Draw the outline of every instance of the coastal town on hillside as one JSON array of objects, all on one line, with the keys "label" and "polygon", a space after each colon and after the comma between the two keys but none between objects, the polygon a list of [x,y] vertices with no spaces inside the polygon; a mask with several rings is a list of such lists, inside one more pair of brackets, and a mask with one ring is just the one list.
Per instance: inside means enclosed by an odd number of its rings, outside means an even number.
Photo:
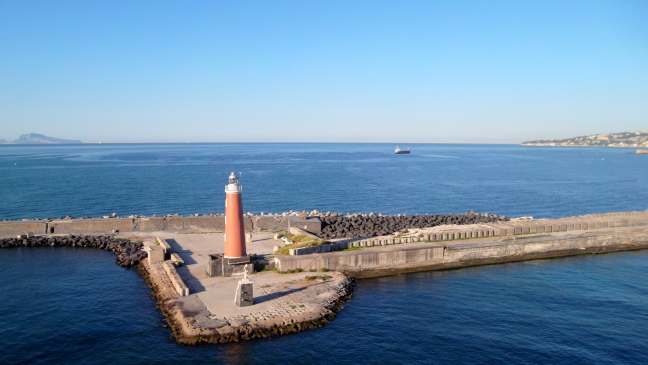
[{"label": "coastal town on hillside", "polygon": [[600,134],[585,136],[580,136],[566,139],[544,140],[537,140],[522,142],[521,146],[578,146],[601,147],[648,147],[648,130],[642,130],[644,131],[625,132],[605,134]]}]

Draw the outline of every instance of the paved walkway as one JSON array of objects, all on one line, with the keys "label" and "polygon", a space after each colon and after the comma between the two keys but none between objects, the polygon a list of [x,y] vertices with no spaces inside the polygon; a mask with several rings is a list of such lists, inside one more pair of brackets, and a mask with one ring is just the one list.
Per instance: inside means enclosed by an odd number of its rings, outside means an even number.
[{"label": "paved walkway", "polygon": [[[272,319],[280,319],[289,323],[291,316],[301,315],[306,311],[320,312],[338,289],[340,279],[336,273],[316,273],[306,272],[287,274],[280,274],[270,271],[252,274],[249,278],[253,281],[254,305],[240,308],[234,304],[234,298],[238,283],[243,276],[223,277],[207,277],[206,269],[209,259],[209,254],[222,253],[224,249],[223,233],[195,233],[189,234],[162,232],[141,232],[136,235],[124,235],[129,238],[142,240],[145,245],[155,245],[156,237],[165,238],[175,252],[185,261],[185,266],[178,267],[177,271],[189,289],[191,294],[187,297],[177,299],[186,310],[196,313],[196,319],[207,327],[216,323],[210,323],[209,319],[225,319],[232,323],[247,317],[261,320]],[[273,239],[273,233],[253,233],[251,242],[246,243],[247,254],[272,254],[273,247],[280,244]],[[322,276],[329,275],[335,277],[325,282],[321,280],[305,280],[305,276]]]}]

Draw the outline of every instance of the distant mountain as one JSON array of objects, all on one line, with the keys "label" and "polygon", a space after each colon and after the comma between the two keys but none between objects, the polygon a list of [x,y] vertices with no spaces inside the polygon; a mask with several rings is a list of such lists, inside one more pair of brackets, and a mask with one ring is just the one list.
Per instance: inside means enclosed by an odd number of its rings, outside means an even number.
[{"label": "distant mountain", "polygon": [[11,144],[80,144],[84,142],[78,140],[70,140],[51,137],[46,136],[41,134],[31,133],[22,135],[17,139],[12,142],[9,142],[4,140],[0,140],[0,143]]},{"label": "distant mountain", "polygon": [[7,140],[1,139],[0,140],[0,144],[5,144],[9,143]]},{"label": "distant mountain", "polygon": [[610,147],[648,147],[648,130],[642,130],[644,131],[625,132],[606,134],[601,134],[575,137],[566,139],[550,140],[538,140],[522,142],[521,145],[526,146],[587,146]]}]

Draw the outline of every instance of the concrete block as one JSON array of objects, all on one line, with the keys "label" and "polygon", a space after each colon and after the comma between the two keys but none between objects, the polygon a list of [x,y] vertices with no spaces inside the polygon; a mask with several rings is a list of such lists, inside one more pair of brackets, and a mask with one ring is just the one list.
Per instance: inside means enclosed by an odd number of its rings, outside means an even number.
[{"label": "concrete block", "polygon": [[165,239],[158,237],[156,239],[156,244],[159,245],[165,256],[165,260],[169,256],[172,250],[170,245]]},{"label": "concrete block", "polygon": [[289,217],[289,227],[297,227],[304,230],[315,234],[321,231],[322,222],[318,219],[320,218],[312,217],[305,219],[301,219],[297,217]]},{"label": "concrete block", "polygon": [[154,264],[162,262],[165,260],[165,254],[161,247],[156,245],[157,246],[149,246],[145,247],[145,251],[147,252],[148,256],[148,260],[149,264]]},{"label": "concrete block", "polygon": [[180,296],[185,296],[189,295],[189,289],[182,280],[176,270],[174,266],[169,262],[160,263],[162,264],[172,284]]},{"label": "concrete block", "polygon": [[234,301],[237,306],[242,307],[246,306],[250,306],[254,304],[253,297],[253,283],[247,279],[239,281],[235,295],[235,299]]},{"label": "concrete block", "polygon": [[178,253],[172,253],[170,256],[170,261],[173,262],[171,263],[177,267],[182,266],[184,266],[184,260],[180,257]]}]

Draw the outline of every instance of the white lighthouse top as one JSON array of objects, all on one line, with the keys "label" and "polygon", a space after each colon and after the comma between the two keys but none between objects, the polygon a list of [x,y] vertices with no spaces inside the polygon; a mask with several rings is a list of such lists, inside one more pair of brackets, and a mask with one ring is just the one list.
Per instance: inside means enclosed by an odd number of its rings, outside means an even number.
[{"label": "white lighthouse top", "polygon": [[232,172],[228,178],[229,182],[225,187],[225,192],[228,193],[240,193],[242,190],[242,186],[238,183],[238,178],[234,172]]}]

